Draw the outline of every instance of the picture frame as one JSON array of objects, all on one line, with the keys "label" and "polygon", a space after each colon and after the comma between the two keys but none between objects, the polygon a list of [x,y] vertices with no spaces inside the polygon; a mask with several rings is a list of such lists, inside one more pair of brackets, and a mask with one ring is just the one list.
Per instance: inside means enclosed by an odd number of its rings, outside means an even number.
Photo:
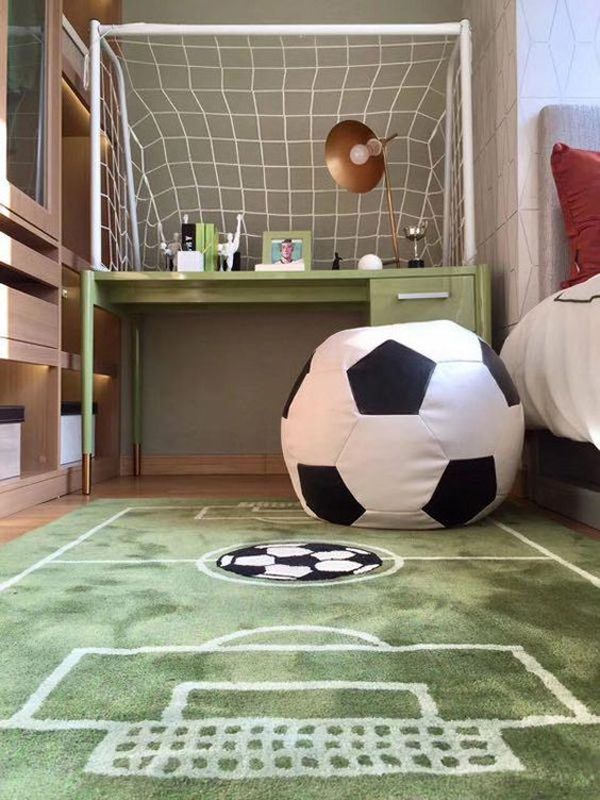
[{"label": "picture frame", "polygon": [[[308,271],[312,269],[312,231],[288,231],[267,231],[263,232],[262,264],[271,266],[276,269],[295,271],[303,270]],[[287,257],[291,259],[288,266],[281,260]],[[303,266],[298,266],[301,261]]]}]

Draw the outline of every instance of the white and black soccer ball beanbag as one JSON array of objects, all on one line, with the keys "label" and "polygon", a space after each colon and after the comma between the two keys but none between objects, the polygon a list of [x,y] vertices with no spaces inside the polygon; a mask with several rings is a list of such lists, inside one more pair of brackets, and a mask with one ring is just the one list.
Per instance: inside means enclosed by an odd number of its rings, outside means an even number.
[{"label": "white and black soccer ball beanbag", "polygon": [[336,333],[319,346],[297,380],[284,409],[281,430],[284,457],[297,495],[308,514],[333,523],[377,528],[424,529],[465,525],[487,515],[503,501],[513,484],[521,457],[524,431],[523,410],[515,388],[502,361],[491,348],[475,334],[448,320],[353,329]]}]

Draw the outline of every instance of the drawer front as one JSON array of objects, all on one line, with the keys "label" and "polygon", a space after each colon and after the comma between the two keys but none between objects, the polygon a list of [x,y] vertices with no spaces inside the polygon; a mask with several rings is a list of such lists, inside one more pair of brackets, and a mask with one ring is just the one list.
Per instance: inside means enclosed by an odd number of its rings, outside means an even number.
[{"label": "drawer front", "polygon": [[26,275],[34,278],[57,288],[60,284],[60,268],[57,262],[23,244],[17,240],[10,237],[6,234],[0,232],[0,265],[10,267]]},{"label": "drawer front", "polygon": [[474,277],[467,275],[444,277],[414,277],[407,275],[402,277],[374,280],[370,281],[370,302],[371,324],[376,325],[445,319],[451,320],[471,330],[476,330],[475,295]]},{"label": "drawer front", "polygon": [[10,288],[4,285],[0,285],[0,335],[10,339],[56,348],[58,344],[58,307],[54,304]]}]

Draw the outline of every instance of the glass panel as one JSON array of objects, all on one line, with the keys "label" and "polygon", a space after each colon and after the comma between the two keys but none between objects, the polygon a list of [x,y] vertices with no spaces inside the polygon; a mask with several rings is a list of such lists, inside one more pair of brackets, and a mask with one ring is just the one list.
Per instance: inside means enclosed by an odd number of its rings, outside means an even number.
[{"label": "glass panel", "polygon": [[45,45],[45,33],[46,17],[45,0],[8,0],[8,67],[7,90],[7,177],[12,184],[43,205],[45,200]]}]

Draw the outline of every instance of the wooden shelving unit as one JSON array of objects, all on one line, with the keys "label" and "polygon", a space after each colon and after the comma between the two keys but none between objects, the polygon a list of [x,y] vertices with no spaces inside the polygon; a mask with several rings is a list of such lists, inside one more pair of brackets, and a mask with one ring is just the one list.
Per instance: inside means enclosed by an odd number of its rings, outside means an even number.
[{"label": "wooden shelving unit", "polygon": [[[22,475],[0,483],[0,517],[81,487],[81,471],[79,463],[60,466],[60,401],[81,399],[80,276],[89,266],[89,128],[88,95],[83,82],[84,49],[90,17],[108,21],[120,21],[120,3],[113,0],[64,0],[63,12],[70,21],[61,32],[62,20],[58,1],[52,0],[47,4],[52,38],[50,63],[59,63],[62,43],[62,70],[48,70],[48,134],[49,196],[60,199],[57,217],[59,226],[43,228],[43,208],[28,215],[0,203],[0,404],[25,405],[25,421],[22,428]],[[97,426],[97,452],[93,469],[94,480],[103,480],[119,473],[120,437],[120,319],[99,308],[94,317],[99,332],[95,357],[94,398],[98,405]]]}]

